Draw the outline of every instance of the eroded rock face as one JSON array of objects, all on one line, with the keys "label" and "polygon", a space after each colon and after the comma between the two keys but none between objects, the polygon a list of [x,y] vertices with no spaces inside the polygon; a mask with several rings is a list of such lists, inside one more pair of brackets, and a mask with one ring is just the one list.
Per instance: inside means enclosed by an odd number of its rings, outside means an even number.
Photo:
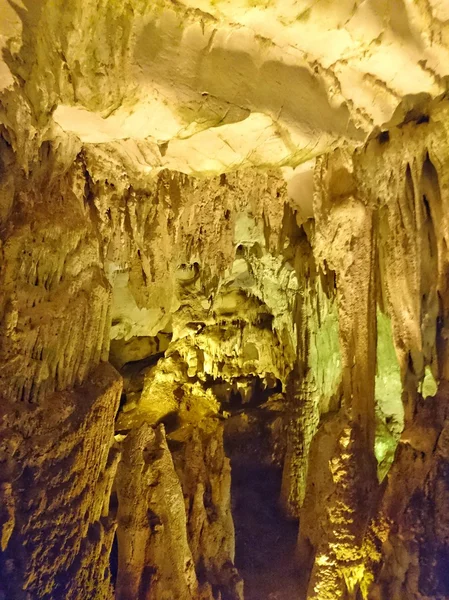
[{"label": "eroded rock face", "polygon": [[93,597],[108,600],[114,597],[109,577],[109,556],[116,525],[115,519],[109,514],[109,501],[119,455],[114,443],[114,420],[121,392],[121,382],[116,370],[104,363],[92,372],[88,381],[70,391],[56,392],[38,404],[25,403],[8,405],[4,396],[2,401],[1,540],[1,577],[0,590],[4,598],[68,598]]},{"label": "eroded rock face", "polygon": [[[171,473],[181,499],[183,487],[195,506],[194,517],[178,520],[179,514],[164,514],[173,539],[184,539],[185,556],[193,555],[188,573],[169,586],[171,565],[160,558],[165,541],[155,548],[150,534],[146,561],[122,560],[117,571],[117,593],[127,593],[129,579],[139,594],[166,594],[241,598],[243,585],[233,565],[234,540],[230,503],[229,466],[223,452],[219,422],[226,411],[213,390],[215,377],[221,374],[225,401],[231,388],[244,395],[251,392],[255,373],[270,387],[286,377],[295,358],[295,324],[287,308],[293,304],[298,283],[292,265],[277,254],[283,225],[285,184],[274,174],[240,173],[203,182],[177,174],[165,173],[148,188],[137,193],[129,186],[122,196],[106,179],[93,180],[81,155],[65,170],[49,146],[49,154],[36,165],[36,174],[27,178],[18,165],[13,163],[4,184],[5,216],[2,232],[2,398],[6,411],[51,410],[51,398],[76,385],[87,385],[107,356],[110,336],[117,354],[110,357],[119,368],[129,360],[124,371],[126,402],[118,421],[118,452],[125,435],[123,455],[124,466],[131,450],[126,450],[128,435],[142,426],[154,427],[175,417],[170,430],[175,446],[178,428],[187,452],[197,454],[199,463]],[[2,534],[6,570],[14,525],[11,495],[12,476],[5,475]],[[139,523],[126,530],[120,515],[130,509],[123,500],[119,505],[117,537],[121,554],[126,539],[138,534]],[[158,513],[155,504],[164,503],[167,485],[163,477],[156,498],[141,499],[140,511]],[[5,423],[5,464],[10,450],[15,453],[14,433]],[[116,520],[112,509],[110,535],[104,542],[104,561],[109,559]],[[22,570],[14,583],[19,598],[27,592],[28,582]],[[78,595],[91,595],[92,577],[79,573],[85,587],[75,588]],[[130,482],[119,473],[114,493],[126,495]],[[106,566],[102,572],[92,555],[92,568],[110,592]],[[36,584],[35,597],[51,597],[56,587]],[[52,536],[65,536],[66,523],[58,520],[51,525]],[[71,542],[75,555],[86,534],[82,528]],[[109,503],[109,494],[98,485],[95,501]],[[202,439],[183,432],[183,426],[205,431]],[[168,205],[172,207],[173,227],[163,227]],[[118,391],[110,408],[109,427],[117,412]],[[139,362],[150,357],[148,373],[139,375]],[[166,357],[151,367],[151,354],[164,352]],[[199,219],[203,221],[203,239],[195,239]],[[138,471],[133,484],[137,490],[145,488]],[[130,352],[133,337],[147,340],[147,350],[138,341]],[[148,585],[148,573],[159,573],[152,586]],[[61,215],[56,229],[51,226],[51,216]],[[205,199],[218,193],[213,209]],[[167,449],[161,472],[171,463]],[[160,331],[159,338],[152,346],[149,339]],[[272,200],[276,201],[283,212],[275,212]],[[21,454],[17,457],[22,469],[26,464]],[[12,155],[5,144],[5,162]],[[287,258],[293,248],[284,242]],[[227,331],[227,343],[222,344],[220,336]],[[215,243],[217,230],[222,239],[219,246]],[[149,481],[157,475],[150,470]],[[38,209],[46,203],[47,211]]]},{"label": "eroded rock face", "polygon": [[116,586],[116,597],[121,599],[180,598],[198,598],[198,587],[192,555],[187,541],[186,526],[186,516],[181,486],[175,472],[171,456],[166,443],[163,425],[155,430],[149,425],[145,423],[132,431],[126,438],[115,484],[118,504],[118,570]]},{"label": "eroded rock face", "polygon": [[109,144],[108,152],[117,152],[143,176],[153,169],[167,168],[189,173],[220,173],[230,168],[285,164],[293,167],[346,139],[362,140],[373,127],[389,120],[402,96],[424,92],[436,95],[444,90],[445,65],[448,59],[448,8],[441,0],[422,2],[407,0],[396,3],[343,1],[337,4],[307,0],[284,0],[280,2],[188,0],[174,4],[166,0],[128,0],[124,3],[76,0],[68,8],[63,1],[13,6],[3,0],[0,8],[4,16],[0,31],[3,54],[1,69],[2,106],[7,114],[3,121],[14,136],[13,143],[25,161],[48,135],[81,140],[84,144]]},{"label": "eroded rock face", "polygon": [[[309,470],[308,490],[301,514],[300,548],[315,562],[306,597],[356,597],[357,593],[369,598],[412,598],[447,597],[449,592],[444,574],[447,539],[434,528],[442,502],[441,490],[445,489],[445,460],[437,440],[445,435],[447,403],[445,377],[446,352],[445,335],[446,310],[445,306],[447,257],[442,217],[445,200],[446,148],[436,142],[446,104],[444,99],[418,115],[410,114],[406,124],[389,130],[352,155],[340,153],[322,161],[317,174],[316,209],[331,201],[321,214],[316,210],[317,237],[317,247],[323,259],[338,258],[333,264],[337,274],[337,297],[339,301],[340,339],[343,352],[343,405],[337,417],[323,423],[314,439]],[[376,326],[360,320],[364,314],[374,319],[373,302],[378,302],[381,311],[390,318],[402,385],[403,416],[397,412],[395,396],[388,395],[381,378],[391,379],[395,374],[379,357],[379,344],[375,379],[373,335]],[[404,427],[392,467],[382,486],[377,486],[372,461],[372,441],[364,446],[363,435],[383,436],[380,428],[373,432],[374,416],[363,422],[374,407],[373,398],[392,416],[384,422],[397,440],[401,419]],[[330,254],[326,239],[328,227],[334,239],[342,238]],[[441,382],[433,399],[427,390],[433,377]],[[378,314],[378,336],[385,335],[379,327],[384,319]],[[367,462],[352,471],[364,455]],[[355,289],[350,286],[361,276],[360,285]],[[312,519],[321,524],[319,528],[312,527]],[[327,506],[318,507],[324,496]],[[357,374],[359,368],[372,371]]]},{"label": "eroded rock face", "polygon": [[201,579],[209,581],[216,596],[220,592],[223,598],[238,600],[243,598],[243,583],[233,565],[235,554],[234,526],[231,511],[231,471],[229,461],[225,454],[223,442],[223,422],[216,419],[203,419],[198,427],[187,427],[185,431],[181,430],[171,436],[174,444],[173,454],[176,468],[182,485],[188,518],[187,525],[188,538],[197,571]]}]

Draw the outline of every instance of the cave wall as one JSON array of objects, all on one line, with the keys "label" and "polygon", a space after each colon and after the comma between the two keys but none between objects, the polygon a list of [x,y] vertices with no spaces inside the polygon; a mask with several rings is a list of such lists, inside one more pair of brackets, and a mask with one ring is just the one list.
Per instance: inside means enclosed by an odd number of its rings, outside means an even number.
[{"label": "cave wall", "polygon": [[[447,194],[447,157],[444,116],[448,101],[443,98],[427,106],[425,111],[405,112],[403,124],[376,132],[363,149],[342,151],[319,160],[316,169],[315,218],[317,236],[314,251],[319,261],[324,261],[335,269],[343,372],[340,410],[322,422],[311,446],[306,497],[302,508],[299,553],[313,564],[307,598],[446,598],[449,593],[445,571],[447,544],[444,521],[446,512],[445,438],[447,426],[446,345],[447,251],[445,221]],[[376,406],[386,411],[394,398],[382,403],[382,377],[392,377],[375,348],[384,335],[382,314],[389,318],[402,385],[403,425],[391,470],[381,484],[377,480],[373,449],[383,435],[375,420]],[[401,415],[394,411],[386,421],[392,434]]]},{"label": "cave wall", "polygon": [[11,405],[2,396],[1,567],[0,590],[4,598],[66,598],[93,597],[105,599],[113,597],[109,574],[109,557],[117,522],[109,512],[109,500],[119,457],[119,450],[114,444],[114,419],[121,393],[121,379],[112,367],[104,362],[92,371],[88,380],[74,389],[54,393],[46,399],[34,404],[22,399]]}]

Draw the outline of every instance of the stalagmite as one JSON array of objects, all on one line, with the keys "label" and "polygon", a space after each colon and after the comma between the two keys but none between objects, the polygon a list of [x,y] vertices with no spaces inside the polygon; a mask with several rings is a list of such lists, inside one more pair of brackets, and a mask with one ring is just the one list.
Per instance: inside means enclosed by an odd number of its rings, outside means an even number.
[{"label": "stalagmite", "polygon": [[154,431],[148,424],[144,423],[129,434],[124,442],[123,457],[119,464],[116,480],[118,535],[118,568],[116,588],[116,597],[122,600],[141,598],[176,597],[188,599],[198,597],[198,588],[192,556],[187,540],[186,527],[186,517],[182,492],[165,439],[163,425]]}]

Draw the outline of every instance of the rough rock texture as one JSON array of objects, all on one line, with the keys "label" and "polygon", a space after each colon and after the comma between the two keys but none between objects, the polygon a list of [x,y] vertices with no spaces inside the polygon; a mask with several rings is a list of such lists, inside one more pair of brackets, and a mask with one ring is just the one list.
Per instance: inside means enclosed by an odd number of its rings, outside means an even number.
[{"label": "rough rock texture", "polygon": [[[23,173],[6,141],[2,153],[2,407],[2,570],[7,574],[5,595],[51,598],[57,594],[111,597],[108,563],[117,513],[118,568],[114,580],[116,597],[242,598],[243,586],[235,567],[229,464],[223,448],[223,421],[236,411],[248,411],[269,389],[281,392],[283,426],[275,429],[283,463],[282,502],[287,513],[301,520],[298,551],[308,598],[368,597],[443,598],[448,594],[443,565],[447,554],[445,483],[447,263],[445,235],[446,120],[448,101],[443,97],[403,113],[403,123],[375,134],[363,149],[344,148],[316,163],[313,217],[304,223],[297,217],[280,172],[243,171],[204,180],[165,171],[146,186],[133,184],[114,167],[107,176],[96,154],[87,149],[65,167],[56,145],[49,144],[29,174]],[[104,365],[111,337],[114,341],[111,358],[122,371],[125,383],[115,449],[108,460],[120,388],[116,373]],[[43,552],[36,540],[48,526],[55,543]],[[112,497],[113,454],[122,455]],[[85,485],[76,475],[79,463],[88,465]],[[45,426],[57,431],[49,450]],[[70,584],[59,572],[71,568]],[[66,516],[48,521],[53,510]],[[53,507],[49,489],[58,488]],[[41,491],[28,499],[28,489]],[[67,552],[61,539],[71,541]]]},{"label": "rough rock texture", "polygon": [[198,597],[198,588],[192,556],[187,540],[186,529],[186,516],[182,492],[166,442],[163,426],[155,430],[145,423],[129,434],[124,442],[123,457],[119,464],[116,483],[118,506],[117,514],[118,526],[118,570],[116,586],[116,598],[123,600],[133,599],[180,598],[192,599]]},{"label": "rough rock texture", "polygon": [[114,598],[109,578],[109,556],[116,525],[114,518],[109,513],[109,499],[117,465],[118,453],[114,446],[114,421],[121,390],[120,378],[113,368],[105,364],[96,369],[86,383],[70,391],[54,393],[37,406],[26,402],[9,406],[2,399],[1,540],[1,568],[0,591],[4,598],[18,599],[37,598],[41,599],[93,597],[106,600]]},{"label": "rough rock texture", "polygon": [[371,593],[373,599],[388,597],[397,598],[446,598],[448,594],[447,559],[448,545],[448,526],[447,522],[448,506],[447,480],[448,458],[447,443],[448,431],[447,382],[444,382],[435,396],[419,402],[413,425],[405,430],[395,462],[392,468],[388,487],[382,500],[381,513],[388,521],[391,526],[389,537],[383,545],[381,564],[376,582]]},{"label": "rough rock texture", "polygon": [[243,598],[243,583],[233,565],[235,552],[234,527],[231,511],[231,471],[228,458],[225,456],[223,444],[223,423],[214,419],[201,420],[200,425],[172,435],[171,438],[175,444],[173,454],[176,467],[182,485],[186,506],[188,539],[197,571],[201,579],[209,581],[215,593],[221,592],[224,599],[239,600]]},{"label": "rough rock texture", "polygon": [[[373,138],[363,150],[351,154],[340,152],[330,159],[323,159],[317,169],[316,219],[318,256],[329,261],[336,255],[337,292],[343,365],[348,371],[346,378],[343,370],[342,407],[339,414],[323,422],[314,441],[309,467],[308,490],[301,514],[300,553],[314,560],[308,598],[354,597],[360,588],[363,598],[446,598],[449,593],[445,571],[447,545],[444,524],[446,474],[444,446],[447,403],[446,366],[446,298],[447,264],[444,222],[446,194],[447,146],[438,142],[445,129],[442,115],[447,111],[447,100],[443,97],[422,111],[406,114],[405,123]],[[373,321],[357,321],[365,314],[375,320],[374,301],[391,320],[395,347],[401,375],[404,410],[404,427],[391,470],[382,486],[376,485],[372,441],[366,444],[366,436],[373,436],[375,341]],[[330,227],[334,239],[342,238],[329,255],[329,244],[320,238]],[[347,335],[347,324],[358,324],[357,333]],[[331,202],[331,208],[320,214],[323,202]],[[357,360],[357,352],[365,352],[363,360]],[[435,379],[440,381],[437,394],[435,384]],[[398,427],[391,418],[386,423]],[[352,346],[356,361],[349,354]],[[352,287],[358,276],[359,286]],[[357,375],[357,368],[366,369]],[[377,361],[378,370],[384,363]]]},{"label": "rough rock texture", "polygon": [[230,167],[285,164],[295,166],[346,138],[361,139],[374,127],[389,119],[403,95],[425,92],[437,94],[444,90],[445,65],[448,59],[448,8],[443,0],[387,2],[374,0],[333,2],[308,0],[257,1],[187,0],[183,2],[136,0],[122,2],[87,1],[23,3],[12,4],[2,0],[1,38],[3,53],[1,78],[3,121],[14,133],[14,145],[27,155],[49,135],[77,136],[84,143],[111,144],[145,173],[161,166],[188,172],[221,172]]},{"label": "rough rock texture", "polygon": [[[284,228],[285,184],[277,174],[244,172],[202,181],[166,171],[146,187],[135,188],[116,170],[106,176],[92,155],[82,153],[67,167],[56,145],[48,144],[28,176],[14,160],[14,153],[5,141],[3,154],[2,239],[2,326],[1,351],[2,397],[6,407],[35,407],[45,413],[54,394],[92,380],[100,362],[106,360],[110,337],[114,342],[110,359],[120,368],[125,361],[145,359],[166,347],[166,357],[146,374],[138,375],[139,364],[124,371],[126,402],[118,423],[119,434],[127,436],[129,429],[147,423],[154,426],[177,412],[182,424],[203,428],[199,421],[222,412],[209,378],[221,375],[224,391],[217,391],[225,401],[230,389],[251,391],[255,373],[270,386],[287,376],[295,357],[295,327],[289,308],[294,303],[297,285],[294,270],[277,251],[283,244],[280,232]],[[172,515],[170,526],[179,540],[188,535],[195,561],[190,592],[194,598],[197,575],[224,597],[240,597],[242,584],[232,564],[234,539],[230,510],[230,480],[221,442],[216,450],[212,432],[221,432],[217,422],[202,442],[205,450],[191,481],[179,471],[178,477],[191,492],[198,514],[184,523]],[[4,545],[6,562],[11,525],[10,476],[5,476]],[[204,519],[210,488],[214,490],[214,516],[208,529],[204,525],[202,542],[194,532]],[[199,442],[194,435],[183,442],[191,453]],[[15,443],[8,427],[3,434],[6,448]],[[162,582],[169,576],[170,565],[159,566]],[[19,576],[14,586],[25,590],[28,584]],[[228,327],[228,343],[223,345],[220,337]],[[84,536],[83,530],[73,542],[75,550]],[[154,569],[159,564],[157,556],[149,552]],[[91,580],[79,594],[90,595]],[[200,238],[195,237],[199,221],[203,221]],[[106,557],[112,546],[112,532],[105,550]],[[120,519],[118,540],[125,540]],[[167,210],[171,213],[172,225],[167,225]],[[142,578],[134,564],[136,582]],[[55,533],[66,526],[55,523]],[[166,340],[162,347],[154,335]],[[199,510],[202,493],[204,508]]]}]

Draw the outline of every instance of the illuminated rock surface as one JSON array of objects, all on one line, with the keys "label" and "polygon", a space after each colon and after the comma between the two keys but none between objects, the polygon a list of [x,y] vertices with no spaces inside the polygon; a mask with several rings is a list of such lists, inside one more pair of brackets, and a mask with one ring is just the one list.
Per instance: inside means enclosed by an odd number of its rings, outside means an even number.
[{"label": "illuminated rock surface", "polygon": [[449,600],[449,288],[449,99],[445,90],[449,55],[449,8],[444,0],[412,1],[200,0],[0,1],[0,529],[0,600]]}]

